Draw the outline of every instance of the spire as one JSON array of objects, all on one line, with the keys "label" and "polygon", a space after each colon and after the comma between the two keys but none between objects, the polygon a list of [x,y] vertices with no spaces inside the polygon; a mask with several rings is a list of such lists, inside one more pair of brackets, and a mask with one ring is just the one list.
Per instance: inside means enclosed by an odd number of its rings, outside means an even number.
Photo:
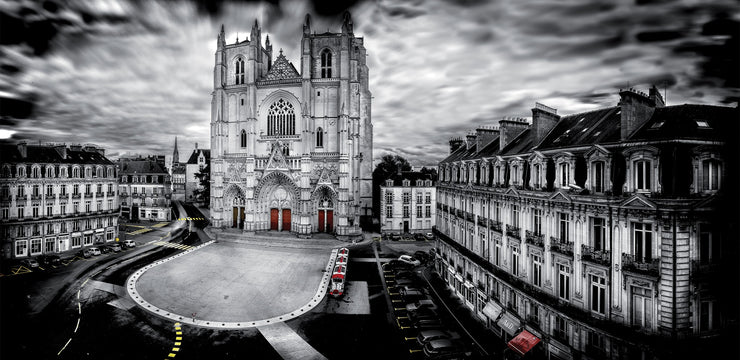
[{"label": "spire", "polygon": [[266,47],[268,48],[271,47],[269,35],[270,34],[266,35],[266,39],[265,46]]},{"label": "spire", "polygon": [[238,33],[237,31],[236,38],[236,42],[238,45],[239,42]]},{"label": "spire", "polygon": [[353,32],[353,23],[349,11],[345,11],[344,16],[344,18],[342,28],[342,32],[345,33],[352,34]]},{"label": "spire", "polygon": [[311,32],[310,25],[310,14],[306,14],[304,23],[303,27],[303,31],[304,35],[310,35],[310,30]]},{"label": "spire", "polygon": [[173,166],[178,163],[179,163],[179,154],[177,144],[177,138],[176,136],[175,142],[173,154],[173,158],[172,162]]},{"label": "spire", "polygon": [[225,37],[224,26],[222,23],[218,37],[217,43],[217,47],[219,48],[223,48],[225,45]]}]

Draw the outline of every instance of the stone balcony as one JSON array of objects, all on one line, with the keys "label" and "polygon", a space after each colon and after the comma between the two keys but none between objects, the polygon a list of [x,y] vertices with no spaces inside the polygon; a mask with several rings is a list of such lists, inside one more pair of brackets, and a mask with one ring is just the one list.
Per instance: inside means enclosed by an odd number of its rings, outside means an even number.
[{"label": "stone balcony", "polygon": [[520,228],[519,227],[507,224],[506,227],[506,233],[508,237],[514,238],[518,240],[521,240]]},{"label": "stone balcony", "polygon": [[526,243],[540,248],[544,250],[544,235],[540,234],[537,234],[529,230],[525,230],[526,239]]},{"label": "stone balcony", "polygon": [[635,255],[623,253],[622,256],[622,269],[625,271],[656,276],[659,274],[660,259],[641,258],[637,258]]},{"label": "stone balcony", "polygon": [[582,250],[581,255],[582,260],[601,265],[609,267],[611,264],[611,250],[600,250],[586,244],[582,244],[581,249]]},{"label": "stone balcony", "polygon": [[573,249],[574,245],[573,242],[561,242],[560,238],[551,237],[551,243],[550,250],[564,255],[573,256]]},{"label": "stone balcony", "polygon": [[502,225],[500,221],[496,220],[489,220],[489,226],[491,229],[500,233],[502,233]]}]

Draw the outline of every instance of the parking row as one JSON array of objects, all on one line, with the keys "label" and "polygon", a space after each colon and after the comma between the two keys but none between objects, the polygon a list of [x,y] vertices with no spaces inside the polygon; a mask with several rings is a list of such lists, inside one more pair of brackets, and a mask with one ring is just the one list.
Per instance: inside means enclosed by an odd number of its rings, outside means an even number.
[{"label": "parking row", "polygon": [[430,232],[426,233],[382,233],[382,240],[387,241],[430,241],[435,239],[434,234]]},{"label": "parking row", "polygon": [[470,354],[459,334],[452,329],[429,294],[428,287],[414,270],[432,258],[426,253],[418,250],[413,256],[403,255],[399,258],[383,265],[383,274],[387,288],[393,307],[392,312],[397,326],[407,345],[412,358],[437,359],[463,359],[468,358]]}]

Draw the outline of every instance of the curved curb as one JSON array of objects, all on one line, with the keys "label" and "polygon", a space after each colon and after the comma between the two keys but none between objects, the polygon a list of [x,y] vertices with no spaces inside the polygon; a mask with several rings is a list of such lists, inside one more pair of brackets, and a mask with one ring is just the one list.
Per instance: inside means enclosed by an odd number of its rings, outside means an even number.
[{"label": "curved curb", "polygon": [[267,319],[252,321],[230,322],[217,321],[196,319],[167,311],[159,308],[146,301],[136,290],[136,283],[141,276],[148,270],[154,267],[175,259],[215,242],[210,241],[203,244],[185,251],[150,264],[138,270],[127,279],[126,286],[126,290],[135,303],[143,309],[155,315],[183,323],[199,327],[218,329],[241,329],[250,328],[282,322],[295,318],[306,313],[318,305],[326,295],[327,289],[338,250],[336,248],[332,250],[331,254],[322,278],[316,293],[312,299],[302,307],[289,313],[277,316]]}]

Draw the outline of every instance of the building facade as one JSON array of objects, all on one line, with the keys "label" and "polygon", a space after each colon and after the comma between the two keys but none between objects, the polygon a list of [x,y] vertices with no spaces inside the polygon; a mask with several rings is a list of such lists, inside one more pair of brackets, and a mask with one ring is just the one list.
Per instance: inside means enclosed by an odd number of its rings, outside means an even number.
[{"label": "building facade", "polygon": [[2,259],[18,259],[41,255],[60,254],[75,251],[98,242],[114,241],[117,236],[118,217],[119,213],[118,188],[115,165],[105,157],[104,150],[93,145],[33,145],[21,142],[16,145],[0,145],[0,236],[2,240],[1,255]]},{"label": "building facade", "polygon": [[[195,148],[188,159],[188,161],[184,164],[185,170],[185,198],[189,201],[196,201],[197,191],[203,188],[199,179],[195,176],[198,174],[210,163],[210,157],[211,151],[208,149],[199,149],[197,143],[195,143]],[[180,181],[179,176],[178,177],[178,181]]]},{"label": "building facade", "polygon": [[381,233],[424,233],[431,232],[436,222],[436,191],[435,184],[430,175],[408,171],[393,176],[385,181],[381,188]]},{"label": "building facade", "polygon": [[340,33],[312,33],[309,15],[305,20],[301,41],[300,72],[280,52],[275,59],[269,36],[262,45],[261,29],[255,21],[249,40],[226,45],[222,28],[217,45],[212,106],[211,135],[212,162],[211,175],[211,214],[213,226],[238,228],[248,231],[276,230],[293,232],[307,236],[315,232],[326,232],[344,236],[360,234],[360,216],[371,217],[372,151],[371,94],[368,87],[368,72],[363,38],[354,36],[351,17],[346,13]]},{"label": "building facade", "polygon": [[170,176],[164,167],[163,163],[154,158],[143,158],[119,160],[117,164],[119,176],[119,194],[121,201],[121,216],[132,221],[148,220],[153,221],[171,221],[171,203],[172,187]]},{"label": "building facade", "polygon": [[737,135],[738,108],[700,105],[666,106],[654,86],[648,95],[632,89],[620,91],[619,105],[584,113],[562,116],[553,109],[538,103],[532,111],[532,124],[518,119],[501,119],[498,129],[479,129],[465,138],[450,140],[451,154],[439,164],[437,270],[469,308],[506,340],[524,328],[543,340],[537,350],[553,359],[648,358],[672,352],[665,339],[680,339],[687,348],[713,337],[732,321],[735,304],[723,304],[722,285],[712,280],[723,269],[723,254],[737,253],[735,245],[726,240],[732,225],[722,220],[723,193],[731,182],[726,176],[727,134]]}]

